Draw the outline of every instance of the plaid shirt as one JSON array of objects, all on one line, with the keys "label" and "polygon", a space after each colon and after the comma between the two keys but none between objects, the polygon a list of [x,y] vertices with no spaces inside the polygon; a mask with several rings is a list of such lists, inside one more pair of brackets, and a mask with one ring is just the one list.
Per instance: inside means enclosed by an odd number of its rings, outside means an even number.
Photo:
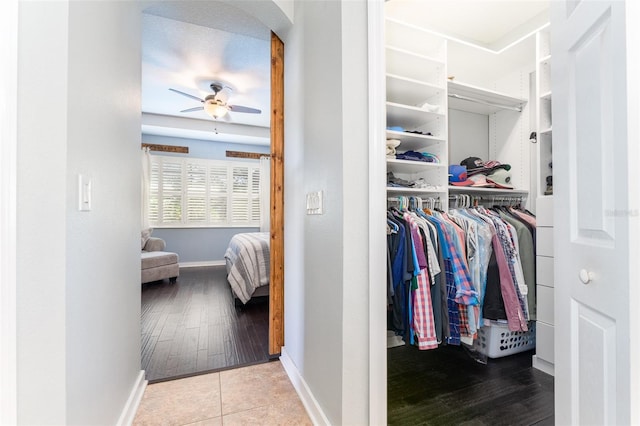
[{"label": "plaid shirt", "polygon": [[[425,259],[424,267],[417,262],[417,285],[411,290],[412,322],[411,322],[413,334],[417,340],[417,347],[422,350],[437,348],[438,344],[435,329],[429,279],[426,267],[426,260],[423,251],[423,242],[420,234],[418,230],[418,225],[413,217],[405,214],[405,218],[410,224],[412,232],[413,244],[416,253],[423,253],[422,259]],[[420,258],[419,254],[416,259]]]},{"label": "plaid shirt", "polygon": [[446,243],[449,247],[453,277],[456,288],[456,292],[455,301],[460,304],[467,305],[477,305],[479,302],[477,293],[473,287],[468,266],[462,254],[462,247],[455,233],[454,225],[447,222],[443,221],[443,225],[447,231],[444,234]]}]

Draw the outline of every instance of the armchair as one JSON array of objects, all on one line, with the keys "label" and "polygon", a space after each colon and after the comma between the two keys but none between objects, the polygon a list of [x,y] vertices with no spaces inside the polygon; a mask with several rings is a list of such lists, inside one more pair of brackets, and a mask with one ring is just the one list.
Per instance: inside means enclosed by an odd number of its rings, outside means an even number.
[{"label": "armchair", "polygon": [[178,262],[179,258],[176,253],[168,252],[164,251],[166,245],[164,239],[153,237],[148,237],[142,248],[141,255],[141,283],[145,283],[162,280],[168,278],[171,283],[175,283],[179,274],[179,266]]}]

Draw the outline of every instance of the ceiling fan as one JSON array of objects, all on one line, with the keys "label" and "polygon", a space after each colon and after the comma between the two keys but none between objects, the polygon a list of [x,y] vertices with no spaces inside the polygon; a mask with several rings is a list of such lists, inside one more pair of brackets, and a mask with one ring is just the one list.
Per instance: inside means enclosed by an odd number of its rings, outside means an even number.
[{"label": "ceiling fan", "polygon": [[249,107],[237,105],[230,105],[224,101],[217,98],[218,94],[225,88],[230,88],[218,82],[214,82],[209,85],[214,94],[208,95],[203,99],[202,99],[190,94],[171,88],[169,90],[182,95],[196,100],[204,104],[201,106],[191,108],[179,111],[183,113],[196,111],[204,109],[207,113],[215,119],[223,118],[229,111],[234,112],[260,114],[261,110]]}]

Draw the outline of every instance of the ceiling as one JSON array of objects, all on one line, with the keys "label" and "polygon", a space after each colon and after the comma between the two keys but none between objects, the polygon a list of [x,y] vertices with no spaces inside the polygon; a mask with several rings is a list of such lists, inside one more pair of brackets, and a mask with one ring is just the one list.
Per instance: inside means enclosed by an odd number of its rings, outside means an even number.
[{"label": "ceiling", "polygon": [[385,3],[386,15],[423,28],[427,28],[452,38],[489,50],[499,52],[549,22],[549,1],[537,0],[390,0]]},{"label": "ceiling", "polygon": [[[270,103],[270,31],[256,19],[229,5],[213,1],[163,1],[143,13],[142,56],[142,133],[219,141],[269,145]],[[390,0],[385,3],[386,15],[425,28],[429,28],[446,36],[491,52],[501,52],[548,21],[548,1],[502,0]],[[222,92],[231,105],[242,105],[262,110],[261,114],[230,112],[225,119],[214,120],[203,111],[180,113],[181,110],[201,105],[196,100],[168,91],[172,88],[203,98],[211,92],[209,85],[213,81],[220,81],[234,90]]]},{"label": "ceiling", "polygon": [[[236,19],[236,28],[245,34],[230,31],[229,24],[232,20],[220,20],[221,14],[214,14],[207,19],[203,12],[213,8],[197,9],[205,2],[199,2],[189,7],[180,8],[179,20],[158,16],[163,13],[175,16],[173,11],[154,9],[155,14],[143,13],[142,56],[142,89],[143,133],[240,143],[269,145],[270,105],[270,42],[260,27],[250,21],[244,25]],[[179,111],[203,105],[198,101],[168,90],[172,88],[202,99],[213,92],[210,87],[211,82],[221,82],[227,87],[218,96],[229,104],[261,109],[261,114],[231,112],[219,120],[214,120],[202,110],[183,113]],[[206,22],[227,30],[200,25]],[[244,26],[250,31],[241,31]]]}]

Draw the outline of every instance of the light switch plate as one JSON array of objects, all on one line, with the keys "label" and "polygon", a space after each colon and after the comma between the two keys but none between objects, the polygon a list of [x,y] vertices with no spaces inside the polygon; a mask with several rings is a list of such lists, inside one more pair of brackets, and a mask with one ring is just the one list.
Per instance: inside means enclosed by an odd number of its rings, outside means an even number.
[{"label": "light switch plate", "polygon": [[307,215],[319,215],[324,213],[323,202],[323,191],[316,191],[307,194],[306,199],[306,203]]},{"label": "light switch plate", "polygon": [[78,207],[79,211],[91,211],[92,184],[91,178],[82,174],[78,174],[78,192],[79,202]]}]

